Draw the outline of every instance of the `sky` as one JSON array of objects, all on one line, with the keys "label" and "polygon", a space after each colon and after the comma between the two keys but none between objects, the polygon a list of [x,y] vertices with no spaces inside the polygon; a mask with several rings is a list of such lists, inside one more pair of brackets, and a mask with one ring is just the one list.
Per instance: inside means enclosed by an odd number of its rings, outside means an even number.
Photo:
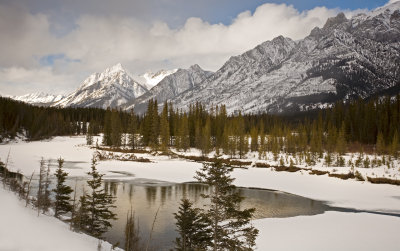
[{"label": "sky", "polygon": [[120,62],[133,77],[149,71],[164,69],[185,68],[198,63],[203,69],[217,71],[229,57],[240,54],[265,41],[281,35],[295,39],[305,38],[315,26],[322,27],[328,18],[343,12],[349,17],[358,13],[376,8],[388,4],[387,0],[242,0],[69,0],[0,0],[0,95],[20,95],[40,91],[56,94],[68,94],[78,87],[86,77],[95,72],[99,72]]}]

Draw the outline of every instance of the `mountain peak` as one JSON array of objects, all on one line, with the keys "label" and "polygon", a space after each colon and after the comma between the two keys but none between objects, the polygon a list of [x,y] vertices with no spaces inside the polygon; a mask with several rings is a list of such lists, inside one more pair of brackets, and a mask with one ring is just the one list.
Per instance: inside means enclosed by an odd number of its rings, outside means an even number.
[{"label": "mountain peak", "polygon": [[191,65],[189,68],[189,69],[197,71],[199,70],[203,71],[201,67],[197,64],[193,64],[195,65]]},{"label": "mountain peak", "polygon": [[120,63],[108,68],[101,73],[95,73],[89,76],[78,89],[56,104],[56,106],[66,107],[70,106],[75,107],[100,107],[105,108],[110,107],[114,108],[124,104],[127,102],[136,98],[147,92],[147,88],[143,86],[131,78],[129,75],[124,69]]},{"label": "mountain peak", "polygon": [[31,93],[20,96],[12,96],[11,98],[15,100],[25,102],[25,103],[42,105],[46,106],[59,101],[65,97],[62,95],[58,95],[50,94],[42,92],[34,92],[36,93]]},{"label": "mountain peak", "polygon": [[111,67],[106,69],[104,72],[110,73],[110,74],[118,72],[125,72],[125,70],[122,65],[121,63],[119,63],[115,64],[115,65]]},{"label": "mountain peak", "polygon": [[343,23],[348,21],[348,20],[343,12],[341,12],[335,17],[328,18],[328,19],[324,26],[324,29],[327,29],[335,27]]},{"label": "mountain peak", "polygon": [[138,76],[140,80],[139,82],[140,82],[144,85],[149,89],[150,89],[155,86],[166,77],[176,72],[178,69],[167,70],[161,69],[163,70],[160,70],[155,73],[150,71],[140,76]]}]

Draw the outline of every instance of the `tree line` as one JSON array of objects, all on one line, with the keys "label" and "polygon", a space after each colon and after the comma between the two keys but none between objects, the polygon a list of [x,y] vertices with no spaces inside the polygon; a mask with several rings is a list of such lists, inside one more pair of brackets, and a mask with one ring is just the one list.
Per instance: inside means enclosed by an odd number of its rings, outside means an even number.
[{"label": "tree line", "polygon": [[189,105],[187,111],[175,109],[171,103],[158,104],[156,100],[149,100],[146,113],[140,115],[115,109],[79,108],[57,108],[32,106],[6,98],[0,98],[0,138],[13,137],[19,132],[25,134],[29,141],[59,135],[87,135],[88,143],[93,144],[93,135],[104,133],[102,144],[117,148],[125,145],[133,150],[138,148],[149,147],[155,150],[167,151],[171,147],[185,151],[191,148],[200,149],[205,155],[215,149],[217,154],[222,153],[243,158],[248,151],[258,151],[262,157],[268,151],[275,152],[284,151],[289,153],[304,152],[321,155],[322,152],[330,152],[361,151],[360,147],[354,150],[354,145],[373,149],[380,154],[391,154],[397,156],[400,130],[400,95],[393,98],[387,97],[369,100],[358,100],[346,103],[338,102],[330,108],[292,114],[275,115],[271,114],[228,114],[225,105],[214,106],[209,109],[199,103]]},{"label": "tree line", "polygon": [[13,100],[9,98],[0,97],[0,143],[3,138],[14,138],[19,133],[23,133],[28,140],[38,140],[54,136],[87,134],[87,123],[91,123],[95,133],[100,133],[104,119],[105,112],[103,109],[93,108],[66,108],[44,107],[35,106]]},{"label": "tree line", "polygon": [[209,111],[200,103],[190,105],[187,111],[174,109],[172,104],[165,102],[161,110],[157,101],[150,100],[145,114],[141,116],[131,113],[128,120],[121,118],[121,113],[115,110],[107,110],[105,116],[103,145],[115,147],[127,146],[133,150],[144,147],[150,147],[155,150],[168,151],[169,147],[185,151],[191,148],[201,149],[203,155],[215,150],[217,154],[223,153],[232,156],[243,158],[249,150],[259,152],[259,156],[265,156],[268,151],[276,154],[282,151],[291,154],[302,152],[311,154],[315,156],[322,156],[323,152],[343,154],[348,151],[362,151],[364,147],[369,148],[380,154],[390,154],[397,157],[399,148],[400,118],[400,95],[394,98],[387,97],[371,100],[359,100],[347,103],[338,102],[330,108],[286,115],[252,114],[241,115],[240,111],[237,115],[228,115],[224,105],[212,107]]}]

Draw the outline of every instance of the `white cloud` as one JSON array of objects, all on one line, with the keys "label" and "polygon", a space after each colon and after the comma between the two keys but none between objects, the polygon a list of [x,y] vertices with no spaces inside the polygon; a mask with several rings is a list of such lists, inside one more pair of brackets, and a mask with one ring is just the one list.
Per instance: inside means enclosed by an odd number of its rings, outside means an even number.
[{"label": "white cloud", "polygon": [[49,67],[44,67],[37,69],[28,69],[21,67],[9,67],[0,70],[0,77],[1,81],[0,88],[0,95],[18,95],[35,92],[42,91],[52,93],[64,93],[60,90],[69,90],[70,92],[72,82],[73,84],[75,80],[73,76],[65,74],[56,73]]},{"label": "white cloud", "polygon": [[[1,66],[0,76],[3,80],[0,84],[1,94],[7,88],[13,88],[10,92],[23,94],[35,88],[44,88],[36,90],[51,91],[70,90],[78,85],[84,76],[94,71],[99,71],[120,61],[130,71],[136,74],[142,73],[147,70],[156,70],[160,68],[168,68],[187,67],[193,64],[197,63],[205,69],[216,70],[231,56],[239,54],[277,36],[281,35],[296,39],[304,38],[316,26],[322,26],[328,17],[336,15],[340,10],[317,7],[308,11],[300,12],[293,7],[283,4],[265,4],[258,7],[254,13],[247,11],[241,13],[234,19],[230,25],[208,23],[199,18],[189,18],[182,27],[173,29],[163,22],[156,22],[149,24],[130,18],[115,16],[102,16],[84,15],[78,18],[75,24],[76,29],[62,37],[56,36],[50,32],[50,25],[49,18],[42,14],[31,14],[24,8],[12,6],[0,5],[0,44]],[[78,59],[80,62],[68,63],[61,60],[56,62],[52,69],[39,64],[37,59],[50,54],[63,54],[70,59]],[[9,86],[16,82],[16,88]],[[17,88],[26,85],[30,88]],[[351,11],[345,14],[352,15]]]}]

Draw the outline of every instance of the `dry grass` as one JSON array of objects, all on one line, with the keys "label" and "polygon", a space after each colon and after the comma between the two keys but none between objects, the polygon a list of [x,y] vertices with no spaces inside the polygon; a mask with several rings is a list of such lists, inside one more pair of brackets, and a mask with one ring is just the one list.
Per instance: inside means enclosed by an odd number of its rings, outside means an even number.
[{"label": "dry grass", "polygon": [[151,153],[150,151],[143,149],[137,149],[133,150],[129,149],[116,148],[108,147],[98,147],[94,149],[111,152],[128,153],[141,153],[139,154]]},{"label": "dry grass", "polygon": [[374,184],[387,184],[396,185],[400,185],[400,180],[396,180],[387,178],[377,178],[367,177],[368,181]]},{"label": "dry grass", "polygon": [[[252,162],[250,161],[244,161],[229,159],[219,159],[223,163],[230,166],[235,167],[243,167],[250,166]],[[218,159],[217,158],[211,158],[204,156],[193,156],[177,155],[179,158],[191,160],[197,162],[214,162]]]},{"label": "dry grass", "polygon": [[316,175],[318,176],[322,175],[329,174],[329,171],[325,171],[315,170],[314,169],[310,171],[309,174],[312,175]]},{"label": "dry grass", "polygon": [[329,177],[333,177],[338,178],[345,180],[351,179],[355,179],[355,175],[351,172],[350,172],[346,174],[331,174],[330,172]]},{"label": "dry grass", "polygon": [[291,166],[287,167],[289,166],[277,166],[273,168],[276,170],[274,171],[281,172],[283,171],[288,172],[296,172],[302,170],[308,170],[306,169],[299,168],[295,166],[289,167]]},{"label": "dry grass", "polygon": [[271,165],[270,165],[266,163],[262,163],[256,162],[255,165],[256,167],[261,168],[271,168]]}]

